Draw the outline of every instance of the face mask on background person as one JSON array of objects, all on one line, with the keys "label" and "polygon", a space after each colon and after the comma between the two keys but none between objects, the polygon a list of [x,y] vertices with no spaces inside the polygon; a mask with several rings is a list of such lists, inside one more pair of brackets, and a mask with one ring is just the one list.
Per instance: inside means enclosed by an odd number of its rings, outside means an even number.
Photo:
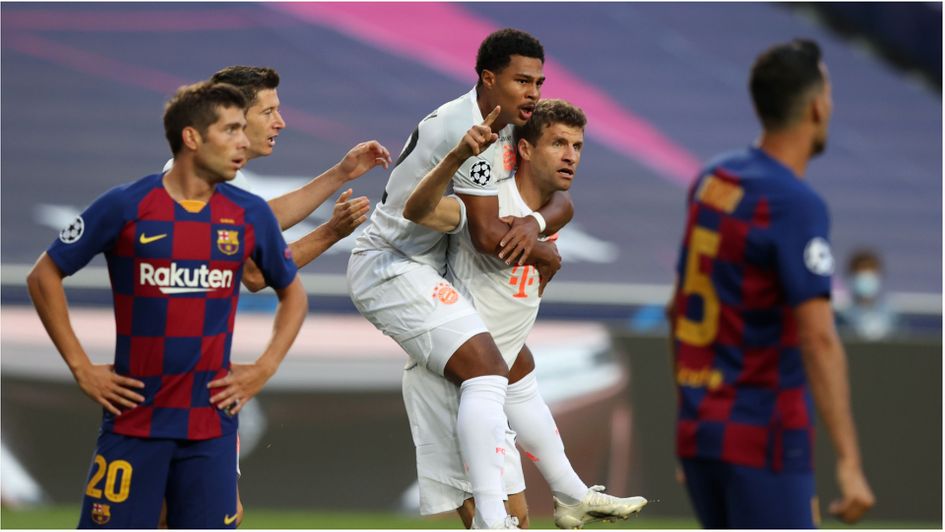
[{"label": "face mask on background person", "polygon": [[880,277],[876,271],[859,271],[852,277],[851,288],[852,292],[856,297],[864,299],[871,299],[876,297],[879,293],[881,285]]}]

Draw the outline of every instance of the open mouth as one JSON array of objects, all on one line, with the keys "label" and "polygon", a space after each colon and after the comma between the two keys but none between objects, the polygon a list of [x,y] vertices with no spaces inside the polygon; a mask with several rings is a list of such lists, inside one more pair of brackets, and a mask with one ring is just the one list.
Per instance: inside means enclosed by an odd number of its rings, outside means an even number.
[{"label": "open mouth", "polygon": [[557,172],[559,175],[568,179],[573,179],[574,174],[574,170],[570,168],[560,168]]},{"label": "open mouth", "polygon": [[278,135],[277,135],[267,138],[267,143],[269,147],[274,147],[275,143],[276,143],[276,139]]},{"label": "open mouth", "polygon": [[527,120],[531,117],[533,113],[535,108],[535,104],[528,104],[530,105],[523,106],[519,108],[519,114],[522,119]]}]

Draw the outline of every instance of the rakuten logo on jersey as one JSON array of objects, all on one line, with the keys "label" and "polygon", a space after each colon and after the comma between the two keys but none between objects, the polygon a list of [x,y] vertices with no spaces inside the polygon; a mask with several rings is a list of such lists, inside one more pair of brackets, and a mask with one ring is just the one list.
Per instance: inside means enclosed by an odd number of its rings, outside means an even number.
[{"label": "rakuten logo on jersey", "polygon": [[169,267],[157,267],[148,263],[140,263],[139,276],[140,285],[156,287],[164,294],[174,294],[200,292],[208,292],[214,290],[231,288],[233,279],[233,270],[210,269],[205,265],[195,268],[181,267],[172,262]]}]

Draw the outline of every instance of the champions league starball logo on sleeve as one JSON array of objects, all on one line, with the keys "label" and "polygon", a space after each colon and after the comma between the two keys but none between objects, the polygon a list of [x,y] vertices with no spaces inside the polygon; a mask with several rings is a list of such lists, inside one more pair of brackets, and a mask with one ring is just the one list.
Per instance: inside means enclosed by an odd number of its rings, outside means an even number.
[{"label": "champions league starball logo on sleeve", "polygon": [[66,244],[71,244],[79,240],[82,236],[84,232],[84,221],[80,214],[77,218],[59,233],[59,240]]},{"label": "champions league starball logo on sleeve", "polygon": [[470,176],[473,181],[480,186],[484,186],[491,180],[491,167],[488,162],[480,160],[473,165],[470,171]]},{"label": "champions league starball logo on sleeve", "polygon": [[826,240],[820,237],[815,237],[809,241],[804,250],[804,261],[806,266],[812,273],[823,276],[828,276],[832,274],[834,270],[834,261],[829,244]]}]

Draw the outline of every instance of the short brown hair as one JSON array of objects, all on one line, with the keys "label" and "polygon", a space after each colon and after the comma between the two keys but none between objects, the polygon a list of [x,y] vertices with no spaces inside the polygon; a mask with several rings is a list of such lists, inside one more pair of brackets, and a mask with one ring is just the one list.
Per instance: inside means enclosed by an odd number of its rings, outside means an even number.
[{"label": "short brown hair", "polygon": [[207,128],[219,119],[218,108],[238,107],[242,110],[246,110],[247,102],[241,91],[229,84],[206,81],[180,87],[176,93],[166,104],[163,119],[166,137],[169,143],[172,153],[176,156],[182,147],[182,131],[187,127],[194,127],[203,135],[207,133]]},{"label": "short brown hair", "polygon": [[222,68],[212,76],[210,81],[216,83],[226,83],[237,87],[243,94],[247,101],[247,107],[251,107],[255,101],[259,91],[269,89],[276,89],[280,81],[279,75],[275,69],[267,67],[258,67],[238,65]]},{"label": "short brown hair", "polygon": [[546,99],[540,101],[535,107],[532,115],[526,124],[522,126],[516,126],[514,130],[514,138],[516,146],[519,140],[524,139],[532,145],[536,144],[545,127],[560,123],[569,126],[582,129],[586,126],[587,120],[584,111],[564,100],[558,99]]}]

